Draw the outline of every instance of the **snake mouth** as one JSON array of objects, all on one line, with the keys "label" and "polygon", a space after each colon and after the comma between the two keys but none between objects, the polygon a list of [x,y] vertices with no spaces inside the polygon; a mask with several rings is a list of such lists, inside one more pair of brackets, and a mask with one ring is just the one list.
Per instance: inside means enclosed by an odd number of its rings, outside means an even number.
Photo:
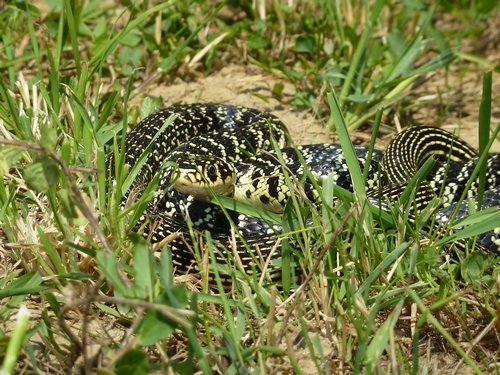
[{"label": "snake mouth", "polygon": [[206,156],[191,156],[184,158],[180,158],[176,161],[178,166],[174,185],[173,188],[182,193],[190,195],[199,201],[209,202],[213,199],[214,195],[220,195],[233,197],[235,188],[235,183],[236,177],[235,170],[232,166],[218,158]]},{"label": "snake mouth", "polygon": [[225,184],[223,183],[212,185],[207,184],[202,181],[193,181],[189,176],[185,176],[178,179],[174,185],[174,189],[181,193],[191,195],[196,199],[205,202],[209,202],[213,199],[214,195],[220,195],[232,197],[234,194],[234,184]]},{"label": "snake mouth", "polygon": [[189,183],[184,183],[181,181],[177,181],[174,187],[177,191],[184,194],[191,195],[196,199],[205,202],[210,202],[213,196],[213,195],[209,190],[204,187],[197,186]]}]

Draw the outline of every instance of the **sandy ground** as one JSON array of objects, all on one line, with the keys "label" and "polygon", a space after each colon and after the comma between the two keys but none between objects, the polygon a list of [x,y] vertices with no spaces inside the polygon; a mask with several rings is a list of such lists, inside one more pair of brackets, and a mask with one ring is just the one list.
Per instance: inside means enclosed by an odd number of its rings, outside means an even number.
[{"label": "sandy ground", "polygon": [[[316,119],[309,111],[301,111],[290,105],[284,105],[272,96],[273,86],[281,82],[284,86],[283,98],[285,102],[292,100],[295,94],[295,89],[292,84],[278,79],[256,67],[231,64],[209,76],[201,78],[191,82],[187,82],[177,79],[171,84],[157,82],[147,87],[146,94],[156,97],[162,97],[165,106],[180,102],[184,103],[207,102],[223,103],[251,107],[264,111],[268,111],[278,116],[288,127],[294,140],[297,144],[318,143],[328,142],[328,134],[327,129],[323,127],[322,121]],[[135,101],[140,102],[141,98]]]},{"label": "sandy ground", "polygon": [[[230,64],[214,74],[188,82],[176,78],[173,83],[155,82],[146,88],[145,95],[163,98],[164,106],[180,103],[213,102],[247,106],[271,112],[281,118],[288,127],[296,144],[324,143],[331,142],[335,137],[324,125],[325,121],[315,117],[311,110],[301,110],[286,104],[294,98],[295,92],[294,86],[271,75],[254,66],[250,66]],[[427,78],[425,83],[414,89],[412,93],[423,105],[419,109],[412,112],[408,119],[399,121],[401,128],[410,125],[424,125],[439,126],[450,131],[454,131],[476,148],[478,147],[477,131],[482,84],[482,75],[480,71],[475,71],[460,76],[451,72],[439,72]],[[500,121],[500,73],[493,73],[493,104],[491,122],[493,129]],[[280,83],[284,85],[282,103],[272,96],[273,87]],[[354,132],[353,140],[359,142],[370,138]],[[377,146],[382,149],[387,145],[387,136]],[[496,141],[492,150],[500,152],[500,142]],[[136,97],[132,103],[139,105],[143,97]],[[438,94],[448,90],[450,85],[454,86],[449,94]],[[383,121],[395,122],[394,118],[387,118]]]}]

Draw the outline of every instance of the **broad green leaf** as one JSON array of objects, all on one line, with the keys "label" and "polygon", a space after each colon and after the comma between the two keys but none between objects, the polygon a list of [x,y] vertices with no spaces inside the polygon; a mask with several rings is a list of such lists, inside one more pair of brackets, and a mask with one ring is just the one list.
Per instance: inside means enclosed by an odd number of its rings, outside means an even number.
[{"label": "broad green leaf", "polygon": [[387,38],[390,47],[392,51],[397,57],[401,56],[404,52],[406,47],[406,41],[403,35],[397,29],[393,29],[388,33]]},{"label": "broad green leaf", "polygon": [[62,204],[63,213],[65,217],[75,219],[79,218],[78,211],[77,211],[75,203],[71,201],[70,196],[70,190],[66,188],[62,188],[57,191],[57,195],[61,204]]},{"label": "broad green leaf", "polygon": [[23,154],[22,148],[5,145],[0,147],[0,171],[4,174],[8,173],[11,167],[21,159]]},{"label": "broad green leaf", "polygon": [[100,272],[108,279],[111,284],[110,286],[114,288],[115,294],[116,296],[123,297],[121,296],[135,297],[134,290],[129,288],[124,285],[118,273],[117,263],[118,261],[114,255],[108,253],[103,250],[96,253],[96,257]]},{"label": "broad green leaf", "polygon": [[165,339],[172,334],[178,325],[158,312],[153,310],[147,310],[147,311],[142,321],[137,333],[138,345],[145,346],[155,345],[158,341]]},{"label": "broad green leaf", "polygon": [[27,186],[31,189],[38,192],[47,192],[54,184],[58,182],[59,178],[59,169],[56,163],[51,159],[45,156],[42,156],[33,163],[26,166],[24,173],[24,178]]},{"label": "broad green leaf", "polygon": [[40,143],[44,150],[48,152],[48,151],[52,151],[56,148],[57,140],[57,133],[56,129],[52,127],[47,123],[43,123],[41,129],[41,136]]},{"label": "broad green leaf", "polygon": [[117,360],[114,371],[114,374],[119,375],[146,375],[150,372],[149,360],[148,355],[144,352],[138,349],[132,349],[127,351],[124,355]]},{"label": "broad green leaf", "polygon": [[461,262],[460,266],[461,274],[464,280],[470,283],[474,283],[479,281],[485,272],[490,269],[493,256],[480,251],[476,251],[468,256]]},{"label": "broad green leaf", "polygon": [[318,47],[315,39],[314,36],[310,35],[305,35],[307,36],[298,36],[294,47],[294,51],[297,52],[310,53],[311,55],[317,53]]},{"label": "broad green leaf", "polygon": [[246,40],[246,44],[249,48],[254,49],[259,49],[264,48],[269,45],[270,41],[267,37],[261,37],[254,35]]},{"label": "broad green leaf", "polygon": [[153,254],[149,245],[143,240],[136,244],[134,249],[133,266],[135,271],[134,280],[134,287],[136,291],[136,295],[142,299],[147,298],[152,301],[153,296],[154,276],[157,274],[152,266],[152,258]]}]

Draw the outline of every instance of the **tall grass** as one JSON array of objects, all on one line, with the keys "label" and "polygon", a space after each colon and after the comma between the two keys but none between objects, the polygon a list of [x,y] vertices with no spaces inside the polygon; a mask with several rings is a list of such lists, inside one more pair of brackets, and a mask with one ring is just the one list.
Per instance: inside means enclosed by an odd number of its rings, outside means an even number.
[{"label": "tall grass", "polygon": [[[453,13],[471,21],[478,11],[482,20],[495,15],[477,2],[473,10],[446,1],[446,9],[417,2],[404,6],[379,0],[372,3],[330,2],[271,2],[263,10],[244,0],[231,23],[218,15],[229,2],[168,2],[101,5],[99,1],[50,3],[51,10],[43,15],[36,5],[19,2],[7,4],[1,13],[0,148],[0,219],[2,226],[5,270],[0,280],[1,358],[6,373],[62,371],[80,362],[83,371],[137,372],[222,373],[318,372],[417,373],[435,365],[419,349],[434,350],[433,337],[442,337],[441,344],[477,372],[494,372],[498,354],[480,339],[490,334],[498,317],[498,270],[493,256],[464,255],[463,263],[440,269],[441,245],[498,225],[498,214],[478,213],[466,222],[468,229],[431,241],[419,239],[419,224],[403,221],[413,203],[395,205],[390,213],[366,203],[364,176],[352,151],[351,131],[373,125],[372,149],[378,128],[387,128],[386,120],[414,102],[410,90],[425,75],[458,62],[460,41],[435,27],[434,19]],[[295,85],[296,93],[291,105],[317,112],[338,135],[351,170],[355,193],[342,191],[330,179],[315,184],[324,204],[319,208],[297,196],[280,217],[238,205],[240,209],[283,225],[281,268],[285,276],[279,285],[269,285],[265,277],[243,275],[236,265],[219,265],[215,263],[216,244],[211,233],[193,234],[200,269],[211,269],[216,274],[216,287],[210,286],[205,273],[198,278],[175,279],[168,246],[155,258],[149,243],[131,230],[155,190],[155,180],[131,208],[122,210],[121,199],[138,172],[124,165],[124,135],[131,126],[164,102],[144,100],[141,107],[132,106],[131,100],[145,94],[150,84],[186,78],[189,67],[209,76],[225,61],[243,61]],[[499,129],[490,133],[491,77],[486,74],[480,120],[481,152],[488,150]],[[41,315],[32,315],[29,328],[11,328],[10,321],[24,304]],[[232,290],[224,291],[219,275],[228,272],[235,281]],[[107,159],[112,152],[115,185],[106,177]],[[475,172],[484,180],[484,153]],[[291,189],[297,188],[292,176],[287,176]],[[95,356],[90,350],[96,342],[100,350]],[[290,241],[299,245],[299,253],[290,246]],[[283,101],[277,86],[273,95]],[[235,203],[219,199],[223,207]],[[457,272],[470,277],[458,280]],[[294,280],[295,271],[304,278]],[[467,342],[458,342],[462,333]]]}]

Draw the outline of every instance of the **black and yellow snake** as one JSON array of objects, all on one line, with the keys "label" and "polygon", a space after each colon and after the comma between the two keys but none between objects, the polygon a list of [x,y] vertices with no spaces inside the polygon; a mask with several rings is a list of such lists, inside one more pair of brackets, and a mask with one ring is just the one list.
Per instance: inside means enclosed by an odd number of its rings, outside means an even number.
[{"label": "black and yellow snake", "polygon": [[[334,183],[352,191],[351,177],[340,145],[327,144],[287,147],[288,132],[284,124],[272,114],[238,106],[215,104],[193,104],[166,108],[148,116],[128,133],[126,139],[126,164],[133,167],[143,155],[147,157],[134,184],[124,198],[125,203],[131,192],[139,193],[159,174],[157,193],[146,209],[138,224],[143,226],[144,234],[155,244],[168,238],[174,264],[179,273],[198,272],[186,217],[190,218],[193,228],[198,231],[209,230],[218,249],[217,256],[219,262],[226,261],[223,249],[235,249],[245,270],[250,273],[262,267],[267,257],[280,258],[280,249],[275,249],[276,235],[282,231],[279,225],[274,226],[261,219],[230,210],[225,212],[209,202],[214,193],[231,196],[268,210],[280,213],[292,192],[284,181],[283,164],[291,175],[301,178],[306,167],[317,180],[333,174]],[[398,135],[391,143],[385,153],[377,150],[373,151],[366,181],[367,189],[375,191],[381,187],[405,183],[428,157],[432,155],[448,163],[439,164],[426,178],[437,196],[443,188],[445,205],[451,205],[438,214],[438,221],[446,222],[477,162],[477,152],[464,141],[443,130],[429,127],[412,127]],[[488,179],[483,207],[499,205],[500,159],[499,154],[491,154],[488,160]],[[488,249],[497,253],[500,246],[499,231],[490,231],[479,237],[479,242]],[[362,171],[368,156],[368,148],[354,147]],[[231,229],[230,221],[234,221],[241,237],[236,246],[230,241]],[[318,199],[313,184],[305,181],[305,192],[310,199]],[[459,216],[468,215],[465,203],[459,210]],[[479,184],[475,181],[469,194],[474,195]],[[280,157],[273,151],[273,139],[280,151]],[[165,127],[165,122],[172,117],[172,122]]]}]

